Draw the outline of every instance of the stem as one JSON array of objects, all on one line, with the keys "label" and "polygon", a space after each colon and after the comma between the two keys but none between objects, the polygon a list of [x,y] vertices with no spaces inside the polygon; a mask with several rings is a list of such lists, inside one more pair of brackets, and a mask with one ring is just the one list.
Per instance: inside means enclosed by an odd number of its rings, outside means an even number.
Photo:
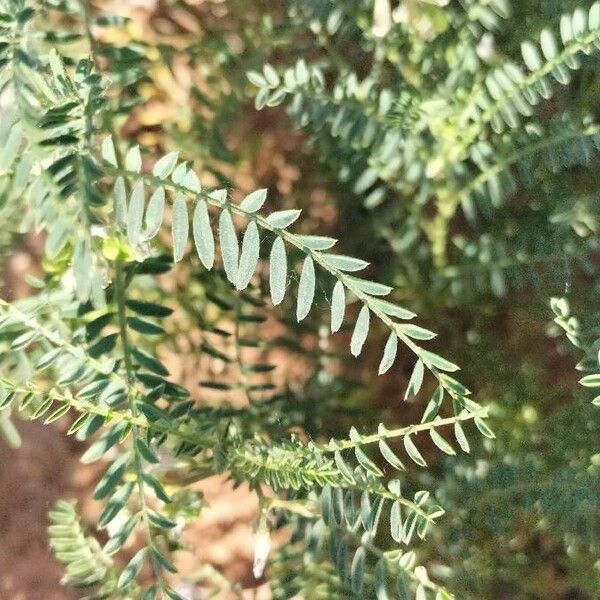
[{"label": "stem", "polygon": [[481,187],[494,176],[499,174],[512,165],[532,155],[545,149],[564,142],[581,137],[590,137],[600,133],[600,125],[589,125],[582,130],[569,132],[557,137],[547,138],[541,140],[524,148],[518,150],[481,172],[460,189],[446,197],[438,200],[438,211],[434,219],[426,229],[433,246],[434,257],[439,266],[443,266],[446,261],[446,245],[449,223],[454,216],[462,200]]},{"label": "stem", "polygon": [[461,414],[446,418],[424,423],[417,424],[391,430],[386,430],[380,433],[374,434],[367,436],[361,436],[360,442],[355,442],[351,440],[336,441],[330,445],[321,446],[320,449],[325,452],[334,452],[337,450],[344,450],[378,442],[383,439],[390,439],[400,437],[449,425],[462,421],[465,421],[477,418],[485,418],[488,413],[488,408],[486,407],[474,412],[464,412]]},{"label": "stem", "polygon": [[[121,260],[117,260],[115,264],[115,301],[117,305],[117,312],[119,327],[119,335],[121,342],[126,374],[129,409],[134,420],[138,417],[135,394],[131,392],[135,382],[127,330],[126,318],[124,269]],[[144,485],[144,471],[142,458],[134,442],[133,448],[135,476],[140,500],[142,518],[146,531],[146,536],[150,549],[154,546],[152,527],[147,514],[148,508]],[[162,579],[160,566],[151,558],[153,573],[162,591],[164,584]],[[131,430],[135,441],[140,435],[140,428],[135,424]]]}]

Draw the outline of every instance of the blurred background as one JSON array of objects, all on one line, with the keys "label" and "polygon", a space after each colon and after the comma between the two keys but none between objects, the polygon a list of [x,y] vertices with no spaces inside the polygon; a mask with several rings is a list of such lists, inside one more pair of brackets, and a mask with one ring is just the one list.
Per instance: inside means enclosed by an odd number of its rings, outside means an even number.
[{"label": "blurred background", "polygon": [[[124,49],[118,59],[131,67],[125,88],[132,106],[120,125],[123,136],[160,154],[175,148],[195,163],[207,184],[225,184],[240,193],[267,186],[272,209],[303,208],[302,232],[339,237],[339,252],[371,261],[368,277],[398,287],[397,299],[440,333],[434,346],[462,367],[462,378],[482,404],[490,405],[496,440],[473,440],[471,454],[448,458],[431,451],[426,475],[412,470],[406,477],[433,491],[448,513],[418,551],[433,575],[461,598],[499,600],[591,600],[600,598],[600,415],[574,369],[583,352],[570,344],[554,321],[549,298],[566,296],[594,339],[598,337],[600,196],[597,139],[584,132],[600,110],[600,61],[597,54],[583,57],[567,86],[558,86],[550,99],[539,102],[526,124],[478,134],[465,156],[451,157],[464,140],[456,115],[480,93],[486,72],[511,60],[521,63],[521,43],[548,27],[558,32],[560,15],[592,2],[564,0],[459,1],[455,0],[407,0],[400,2],[305,0],[130,0],[117,3],[97,1],[92,10],[125,18],[120,26],[96,31],[98,38]],[[0,600],[59,600],[79,597],[60,586],[61,572],[46,543],[47,510],[58,497],[77,497],[91,523],[99,509],[88,499],[100,467],[78,464],[82,444],[63,435],[69,424],[52,427],[15,420],[5,422],[0,447]],[[371,431],[375,423],[410,423],[420,416],[416,406],[400,401],[412,365],[408,357],[383,376],[374,378],[386,333],[376,329],[359,363],[345,357],[349,334],[327,343],[320,333],[326,320],[327,294],[322,292],[313,322],[297,324],[272,317],[260,329],[278,369],[274,377],[304,397],[305,430],[315,437],[346,433],[350,423]],[[251,586],[253,496],[221,479],[202,484],[208,511],[185,535],[195,554],[243,586]],[[10,229],[17,217],[2,203],[2,297],[13,299],[29,294],[27,277],[55,267],[44,262],[42,239]],[[162,356],[177,381],[193,389],[220,370],[210,351],[197,352],[182,333],[181,352]],[[270,85],[262,66],[268,62],[279,72],[302,58],[323,77],[312,88],[264,101],[258,89]],[[160,284],[173,295],[184,285],[209,288],[215,282],[185,265]],[[434,219],[445,199],[462,193],[446,223]],[[500,164],[499,175],[485,175],[485,186],[464,190],[481,173]],[[392,108],[380,119],[376,109],[387,88]],[[219,403],[218,392],[197,391],[198,402]],[[302,344],[294,346],[286,332],[299,330]],[[399,152],[384,148],[393,135]]]}]

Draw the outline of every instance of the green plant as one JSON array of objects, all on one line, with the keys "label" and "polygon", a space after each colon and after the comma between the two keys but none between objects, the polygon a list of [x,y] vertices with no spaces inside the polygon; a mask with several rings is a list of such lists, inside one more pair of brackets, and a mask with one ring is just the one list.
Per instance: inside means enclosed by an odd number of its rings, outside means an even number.
[{"label": "green plant", "polygon": [[[123,40],[130,21],[85,0],[1,0],[0,5],[0,80],[3,95],[15,105],[0,128],[1,208],[12,230],[45,232],[44,278],[28,278],[35,292],[25,299],[0,300],[2,427],[16,440],[11,419],[15,413],[50,424],[67,419],[69,434],[89,443],[81,461],[108,463],[92,495],[104,505],[98,522],[87,528],[71,503],[60,501],[50,515],[50,543],[66,569],[65,582],[85,589],[86,598],[182,598],[184,580],[174,566],[184,524],[202,517],[202,498],[194,483],[220,473],[258,496],[254,574],[259,580],[265,569],[275,598],[451,598],[451,592],[485,594],[490,588],[447,575],[468,549],[451,543],[470,516],[465,508],[496,498],[498,479],[518,482],[533,464],[540,475],[550,474],[541,512],[583,556],[580,541],[596,556],[597,543],[574,535],[598,477],[593,469],[582,478],[566,508],[574,518],[561,520],[562,511],[551,502],[556,489],[588,466],[584,435],[567,441],[540,467],[534,442],[516,451],[513,426],[537,380],[525,367],[503,392],[513,402],[500,407],[496,397],[504,378],[492,369],[501,349],[484,363],[462,339],[451,340],[453,353],[465,358],[486,403],[477,402],[454,374],[460,367],[427,347],[436,334],[412,321],[417,315],[403,304],[435,314],[449,304],[484,320],[491,311],[488,291],[501,298],[543,275],[563,282],[564,270],[594,277],[597,234],[596,196],[573,195],[569,180],[553,177],[555,170],[589,163],[600,139],[594,118],[555,104],[536,110],[553,93],[552,77],[563,86],[600,43],[600,3],[568,13],[560,22],[560,46],[550,28],[520,47],[525,66],[489,50],[490,31],[498,31],[511,12],[505,0],[405,2],[393,8],[386,0],[288,2],[280,9],[229,2],[231,22],[242,32],[231,46],[223,42],[228,32],[186,2],[168,4],[205,28],[203,41]],[[359,214],[360,235],[339,241],[300,223],[301,212],[264,187],[246,194],[233,191],[232,174],[244,149],[227,146],[232,121],[246,110],[249,83],[258,90],[255,105],[262,110],[288,102],[292,122],[310,135],[308,143],[342,185],[333,188],[341,214]],[[334,367],[345,359],[332,334],[346,333],[351,353],[370,368],[365,342],[376,338],[382,350],[374,365],[381,376],[401,361],[407,380],[402,394],[409,416],[386,426],[347,399],[367,391],[371,377],[351,378]],[[156,146],[139,144],[127,129],[152,92],[160,96],[159,69],[175,72],[182,59],[194,79],[183,113],[161,125]],[[192,387],[171,376],[167,356],[190,352],[220,364]],[[281,381],[271,351],[283,348],[307,359],[309,374],[300,382]],[[190,582],[215,595],[242,591],[209,568]],[[490,464],[484,477],[455,454],[471,447]],[[374,265],[349,255],[371,234],[384,242],[367,248]],[[558,324],[574,336],[566,302],[553,301]],[[268,335],[267,315],[280,314],[286,336]],[[486,417],[492,409],[504,431],[496,443]],[[285,529],[288,542],[270,551],[270,533]],[[484,562],[466,562],[467,578],[485,572]],[[516,208],[510,200],[519,185],[528,199]],[[531,511],[537,499],[524,495],[519,506]],[[560,457],[574,456],[564,479]],[[466,537],[483,547],[475,525]],[[558,256],[565,269],[543,268]],[[19,238],[13,233],[0,243],[6,249]],[[296,59],[309,45],[315,59]],[[509,538],[513,522],[508,517],[501,533]],[[530,199],[538,183],[548,194]],[[494,521],[484,535],[502,530]],[[561,202],[564,185],[573,201]],[[399,284],[397,291],[374,278]],[[589,358],[596,345],[583,346]],[[273,52],[280,63],[265,62]]]},{"label": "green plant", "polygon": [[[492,435],[484,421],[486,411],[468,397],[469,391],[449,374],[459,367],[420,345],[436,334],[409,322],[415,314],[386,299],[393,288],[354,275],[368,266],[365,261],[329,252],[335,238],[293,234],[289,229],[301,213],[294,209],[262,213],[268,191],[259,189],[235,204],[226,189],[204,190],[189,161],[180,161],[176,151],[163,155],[147,173],[138,145],[124,151],[122,142],[109,136],[125,100],[124,78],[134,86],[139,72],[124,74],[118,59],[129,50],[101,45],[93,38],[92,25],[111,27],[112,20],[90,14],[87,5],[49,4],[37,10],[22,2],[5,2],[1,13],[5,86],[16,98],[15,128],[23,132],[7,150],[31,156],[24,205],[35,227],[46,230],[47,275],[37,296],[23,301],[1,302],[3,337],[12,354],[3,367],[2,404],[50,424],[72,411],[79,414],[68,431],[81,439],[96,438],[81,458],[85,463],[113,456],[93,495],[106,504],[97,526],[110,534],[102,547],[82,532],[71,505],[60,504],[52,515],[51,540],[59,559],[67,565],[67,581],[82,586],[97,584],[92,597],[180,597],[167,576],[175,571],[168,550],[178,543],[171,533],[187,504],[176,502],[187,486],[173,486],[153,473],[170,454],[201,478],[226,471],[236,482],[246,481],[260,497],[259,550],[273,512],[281,512],[299,533],[310,536],[315,561],[323,561],[324,544],[331,546],[339,573],[339,594],[386,593],[386,587],[396,580],[416,589],[420,598],[432,593],[443,599],[447,594],[430,580],[409,551],[380,549],[375,540],[383,513],[390,519],[391,536],[408,545],[416,532],[420,538],[443,512],[424,491],[402,492],[399,479],[388,479],[373,460],[373,446],[396,471],[405,469],[390,443],[403,439],[407,455],[420,466],[426,463],[416,444],[426,434],[444,453],[456,453],[442,433],[451,425],[460,447],[469,450],[462,423],[473,420],[488,437]],[[289,274],[301,263],[295,311],[297,321],[303,320],[312,308],[318,283],[331,291],[331,332],[341,328],[346,312],[359,308],[350,343],[351,354],[359,356],[374,318],[390,330],[379,371],[391,368],[400,343],[417,358],[405,398],[419,394],[427,371],[438,385],[420,424],[362,434],[352,427],[349,438],[315,442],[273,428],[261,414],[278,397],[248,375],[270,370],[270,365],[253,364],[249,371],[239,357],[216,356],[238,362],[243,377],[231,382],[206,381],[205,386],[223,390],[244,389],[250,404],[236,411],[206,410],[196,405],[185,388],[168,380],[169,371],[156,355],[157,345],[170,343],[165,328],[171,311],[153,277],[169,271],[186,257],[189,236],[204,269],[216,269],[213,222],[218,222],[221,266],[239,309],[230,318],[237,331],[241,322],[253,320],[246,307],[261,304],[261,288],[251,284],[268,240],[270,295],[274,306],[286,301]],[[90,58],[58,52],[56,40],[69,41],[44,25],[65,19],[80,23],[73,40],[88,39]],[[123,569],[116,571],[111,557],[122,548],[135,529],[144,531],[145,542]],[[168,211],[170,215],[172,256],[156,254],[153,242]],[[152,568],[151,583],[143,584],[138,578],[145,564]],[[218,297],[219,284],[213,276],[203,292]],[[246,222],[240,248],[233,217]],[[256,556],[258,577],[266,557]],[[108,75],[115,73],[116,84],[108,85]],[[253,394],[267,391],[259,401]]]},{"label": "green plant", "polygon": [[[284,54],[277,64],[249,73],[250,80],[257,88],[256,107],[264,110],[284,104],[294,124],[310,134],[310,144],[351,193],[370,212],[373,231],[397,257],[400,269],[396,279],[413,287],[422,285],[463,298],[474,288],[501,296],[530,280],[532,274],[548,273],[547,263],[557,259],[578,267],[597,249],[597,236],[572,237],[567,228],[555,226],[559,215],[572,211],[584,219],[589,210],[573,193],[574,180],[554,174],[577,165],[589,166],[600,142],[597,122],[581,105],[562,98],[553,104],[549,102],[561,86],[583,87],[591,78],[591,60],[600,45],[600,4],[568,11],[555,23],[534,23],[534,41],[512,40],[505,53],[496,39],[506,37],[505,26],[515,24],[509,1],[419,2],[381,2],[373,19],[373,1],[337,3],[316,0],[312,2],[290,2],[288,27],[291,45],[306,36],[305,23],[309,23],[313,43],[322,50],[310,62],[302,58],[290,65],[292,53]],[[581,221],[572,214],[563,220],[584,231]],[[573,73],[583,68],[585,73],[573,82]],[[545,190],[542,199],[535,194],[540,185]],[[522,200],[517,207],[511,201],[517,194]]]}]

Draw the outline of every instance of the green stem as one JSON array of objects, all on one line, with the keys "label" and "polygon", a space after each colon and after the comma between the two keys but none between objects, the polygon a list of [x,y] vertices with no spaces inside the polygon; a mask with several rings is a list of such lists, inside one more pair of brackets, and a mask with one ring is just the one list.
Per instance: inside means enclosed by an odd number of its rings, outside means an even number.
[{"label": "green stem", "polygon": [[437,204],[438,212],[430,225],[425,227],[433,246],[434,257],[438,266],[443,266],[446,261],[446,249],[449,223],[454,216],[463,199],[467,198],[476,190],[480,188],[493,177],[501,173],[514,164],[552,146],[582,137],[590,137],[600,133],[600,125],[593,124],[586,127],[582,130],[569,132],[557,137],[545,138],[524,148],[517,150],[481,172],[460,189],[452,193],[448,197],[439,199]]},{"label": "green stem", "polygon": [[458,422],[487,417],[488,413],[488,408],[486,407],[474,412],[464,412],[458,415],[442,419],[408,426],[391,430],[385,430],[379,433],[361,437],[360,441],[356,442],[351,440],[335,441],[329,445],[324,445],[319,448],[325,452],[334,452],[338,450],[350,449],[378,442],[384,439],[390,439],[402,437],[416,433],[454,424]]},{"label": "green stem", "polygon": [[[117,307],[117,315],[119,327],[119,331],[125,367],[127,384],[127,396],[130,410],[133,420],[137,419],[138,415],[135,393],[132,393],[135,382],[133,367],[127,330],[126,311],[125,274],[121,260],[117,260],[115,264],[115,300]],[[134,441],[140,436],[140,428],[135,424],[132,429],[132,434],[134,439],[133,450],[135,475],[141,507],[141,513],[146,531],[146,537],[150,548],[154,547],[153,529],[148,516],[148,505],[144,487],[144,473],[143,460]],[[151,556],[152,571],[162,592],[164,585],[160,568]]]}]

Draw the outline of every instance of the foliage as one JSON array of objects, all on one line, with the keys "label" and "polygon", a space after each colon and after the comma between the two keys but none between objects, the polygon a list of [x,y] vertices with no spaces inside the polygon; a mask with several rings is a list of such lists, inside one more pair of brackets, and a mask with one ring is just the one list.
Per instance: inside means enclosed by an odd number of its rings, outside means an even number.
[{"label": "foliage", "polygon": [[[11,104],[0,129],[0,210],[10,226],[0,242],[7,249],[25,232],[44,233],[43,279],[29,278],[36,293],[24,299],[0,300],[2,428],[11,434],[15,414],[50,424],[67,421],[68,434],[88,444],[81,461],[107,463],[92,495],[104,508],[89,532],[71,503],[60,501],[50,514],[50,543],[66,570],[65,582],[85,589],[88,598],[183,598],[186,578],[175,569],[185,523],[202,518],[202,500],[195,483],[221,473],[258,496],[254,576],[266,573],[274,598],[432,598],[491,597],[506,580],[525,598],[537,593],[506,556],[481,540],[513,540],[512,501],[521,508],[527,532],[538,529],[571,558],[577,591],[592,593],[597,583],[597,459],[586,435],[566,436],[540,459],[540,424],[525,404],[541,385],[537,367],[520,367],[506,385],[507,348],[496,348],[491,321],[507,300],[513,317],[527,306],[529,289],[546,300],[566,278],[595,279],[598,242],[597,190],[588,195],[572,184],[600,148],[600,131],[592,113],[557,95],[558,88],[582,89],[600,45],[600,3],[568,10],[557,23],[543,23],[533,41],[517,42],[504,33],[513,21],[507,0],[407,1],[395,6],[387,0],[287,1],[282,8],[227,2],[228,18],[221,21],[185,2],[169,4],[167,14],[191,25],[183,40],[168,39],[162,24],[146,39],[136,39],[129,18],[83,0],[0,1],[0,98]],[[227,137],[248,114],[250,93],[261,116],[285,104],[292,124],[308,135],[307,147],[323,165],[294,188],[291,205],[270,187],[234,192],[235,174],[248,147]],[[582,334],[566,300],[552,300],[556,323],[584,353],[582,385],[598,387],[598,331]],[[374,370],[403,380],[404,418],[351,408],[356,396],[370,396]],[[310,208],[311,177],[323,177],[339,207],[341,238],[316,234]],[[174,88],[171,115],[147,131],[130,133],[184,61],[191,82],[183,103]],[[436,317],[453,354],[468,363],[478,402],[456,377],[459,366],[433,350],[434,332],[415,322],[415,309]],[[544,427],[549,441],[585,422],[589,437],[598,429],[593,405],[577,415],[548,403]],[[166,354],[183,355],[183,348],[220,366],[191,385],[171,374]],[[272,353],[280,349],[306,360],[310,373],[300,382],[282,381]],[[213,572],[191,584],[216,595],[241,590]],[[340,372],[342,340],[366,372],[355,378]],[[270,552],[271,532],[281,529],[288,542]],[[283,337],[268,334],[272,315],[280,315]],[[343,231],[343,218],[357,220],[356,237]],[[465,336],[455,334],[466,313],[472,326]],[[496,49],[493,36],[506,36],[507,55]],[[500,571],[489,573],[487,562],[499,558]],[[446,307],[465,311],[448,322]],[[534,473],[533,490],[520,484]],[[487,420],[494,414],[498,440]],[[572,493],[555,502],[565,486]]]}]

